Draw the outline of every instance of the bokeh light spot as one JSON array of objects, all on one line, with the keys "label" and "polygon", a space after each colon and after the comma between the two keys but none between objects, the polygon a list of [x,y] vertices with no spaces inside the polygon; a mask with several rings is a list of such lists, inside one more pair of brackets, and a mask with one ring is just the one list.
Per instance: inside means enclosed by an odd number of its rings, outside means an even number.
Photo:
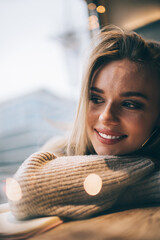
[{"label": "bokeh light spot", "polygon": [[7,178],[6,181],[6,194],[9,200],[16,201],[20,200],[22,196],[22,193],[21,188],[18,182],[13,178]]},{"label": "bokeh light spot", "polygon": [[100,5],[96,8],[96,9],[98,13],[104,13],[106,10],[104,6]]},{"label": "bokeh light spot", "polygon": [[88,5],[88,9],[91,10],[91,11],[96,9],[96,5],[93,3],[89,3]]},{"label": "bokeh light spot", "polygon": [[91,15],[91,17],[90,15],[88,19],[89,25],[89,29],[92,30],[99,28],[99,24],[98,17],[95,15]]},{"label": "bokeh light spot", "polygon": [[100,176],[96,174],[91,174],[87,176],[85,180],[83,186],[84,184],[84,188],[87,193],[92,196],[93,196],[97,195],[100,191],[102,187],[102,180]]}]

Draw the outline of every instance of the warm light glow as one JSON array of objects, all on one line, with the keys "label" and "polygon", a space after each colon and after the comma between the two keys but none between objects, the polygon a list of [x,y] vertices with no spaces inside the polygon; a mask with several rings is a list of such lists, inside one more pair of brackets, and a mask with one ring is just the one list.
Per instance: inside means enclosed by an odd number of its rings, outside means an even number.
[{"label": "warm light glow", "polygon": [[104,13],[106,10],[104,6],[100,5],[96,8],[96,9],[98,13]]},{"label": "warm light glow", "polygon": [[96,9],[96,5],[93,3],[89,3],[88,5],[88,9],[91,10],[95,10]]},{"label": "warm light glow", "polygon": [[129,17],[128,21],[124,21],[121,23],[123,28],[129,30],[133,30],[137,28],[139,28],[145,25],[152,23],[152,22],[160,20],[160,8],[158,8],[153,9],[155,8],[148,10],[141,11],[139,12],[141,13],[137,12],[136,17],[134,15]]},{"label": "warm light glow", "polygon": [[20,200],[22,196],[21,188],[18,182],[13,178],[7,178],[6,181],[6,194],[9,200],[16,201]]},{"label": "warm light glow", "polygon": [[89,22],[89,29],[92,30],[99,28],[99,26],[98,17],[94,15],[92,15],[88,18]]},{"label": "warm light glow", "polygon": [[87,176],[84,182],[84,188],[86,192],[90,195],[94,196],[98,194],[100,191],[102,187],[102,180],[100,176],[96,174],[91,174]]}]

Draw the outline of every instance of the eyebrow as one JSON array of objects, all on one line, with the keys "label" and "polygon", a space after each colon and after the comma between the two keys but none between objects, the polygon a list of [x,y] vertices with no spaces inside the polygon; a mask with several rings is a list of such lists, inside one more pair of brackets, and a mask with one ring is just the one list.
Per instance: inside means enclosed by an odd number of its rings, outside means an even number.
[{"label": "eyebrow", "polygon": [[[148,100],[148,97],[144,94],[140,92],[130,91],[129,92],[125,92],[120,94],[121,97],[140,97],[145,99]],[[104,91],[103,90],[96,87],[91,87],[90,90],[93,91],[100,93],[104,93]]]},{"label": "eyebrow", "polygon": [[104,93],[104,91],[103,90],[96,87],[91,87],[90,90],[93,91],[100,93]]},{"label": "eyebrow", "polygon": [[122,96],[127,97],[140,97],[145,99],[148,100],[148,97],[144,94],[140,92],[137,92],[131,91],[129,92],[125,92],[120,94],[120,96],[124,97]]}]

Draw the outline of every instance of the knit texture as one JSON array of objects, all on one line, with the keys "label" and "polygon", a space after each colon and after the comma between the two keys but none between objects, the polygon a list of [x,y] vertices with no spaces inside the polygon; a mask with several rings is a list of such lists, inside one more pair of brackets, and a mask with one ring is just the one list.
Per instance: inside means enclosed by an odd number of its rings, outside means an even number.
[{"label": "knit texture", "polygon": [[[63,218],[81,219],[82,218],[89,217],[95,214],[110,208],[114,205],[120,195],[127,187],[136,183],[152,171],[154,167],[153,163],[150,159],[137,156],[133,157],[129,156],[117,157],[119,156],[102,156],[98,155],[57,157],[51,153],[47,152],[39,152],[32,155],[26,160],[24,162],[18,170],[14,177],[19,184],[22,192],[22,196],[20,200],[14,201],[9,200],[11,210],[17,219],[23,219],[41,216],[47,216],[56,215]],[[94,196],[89,195],[84,188],[84,182],[87,176],[94,173],[98,175],[102,180],[102,188],[98,194]]]},{"label": "knit texture", "polygon": [[160,171],[158,171],[151,173],[151,174],[127,189],[126,190],[123,194],[123,196],[120,196],[120,197],[119,201],[121,205],[130,204],[128,205],[135,204],[156,204],[160,203]]}]

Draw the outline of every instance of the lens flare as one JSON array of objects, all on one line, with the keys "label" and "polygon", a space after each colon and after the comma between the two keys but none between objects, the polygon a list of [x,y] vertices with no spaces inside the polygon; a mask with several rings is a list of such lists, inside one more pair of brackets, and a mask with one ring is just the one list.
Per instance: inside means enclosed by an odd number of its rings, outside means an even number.
[{"label": "lens flare", "polygon": [[21,188],[18,182],[13,178],[7,178],[6,181],[6,194],[9,200],[15,201],[19,201],[21,198],[22,197],[22,193]]},{"label": "lens flare", "polygon": [[102,180],[100,176],[96,174],[91,174],[87,176],[85,180],[83,186],[84,184],[84,188],[87,193],[92,196],[93,196],[97,195],[100,191],[102,187]]}]

